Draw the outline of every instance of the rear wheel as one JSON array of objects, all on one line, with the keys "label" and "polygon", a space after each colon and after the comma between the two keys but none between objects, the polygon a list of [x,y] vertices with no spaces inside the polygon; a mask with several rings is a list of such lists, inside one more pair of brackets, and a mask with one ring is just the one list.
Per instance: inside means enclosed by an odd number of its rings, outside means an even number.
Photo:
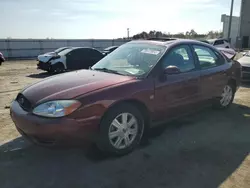
[{"label": "rear wheel", "polygon": [[127,104],[122,104],[111,109],[107,113],[103,118],[100,127],[100,136],[99,140],[97,144],[100,149],[107,152],[118,155],[123,155],[128,153],[134,149],[140,142],[144,131],[144,119],[138,109],[131,105]]},{"label": "rear wheel", "polygon": [[235,92],[235,88],[234,84],[230,83],[228,83],[223,89],[221,96],[222,97],[220,97],[215,101],[215,105],[217,108],[224,109],[229,107],[232,103],[234,99]]}]

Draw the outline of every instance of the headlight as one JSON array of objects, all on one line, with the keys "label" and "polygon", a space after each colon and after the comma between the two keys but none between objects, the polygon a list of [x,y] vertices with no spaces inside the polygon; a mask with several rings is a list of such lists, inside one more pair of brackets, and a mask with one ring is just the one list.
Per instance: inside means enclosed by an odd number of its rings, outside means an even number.
[{"label": "headlight", "polygon": [[50,101],[39,105],[33,109],[33,113],[40,116],[49,117],[62,117],[72,113],[73,112],[81,106],[81,104],[79,101],[75,100],[58,100],[54,101]]},{"label": "headlight", "polygon": [[60,55],[55,55],[57,56],[53,56],[52,58],[49,59],[52,60],[57,59],[61,57]]}]

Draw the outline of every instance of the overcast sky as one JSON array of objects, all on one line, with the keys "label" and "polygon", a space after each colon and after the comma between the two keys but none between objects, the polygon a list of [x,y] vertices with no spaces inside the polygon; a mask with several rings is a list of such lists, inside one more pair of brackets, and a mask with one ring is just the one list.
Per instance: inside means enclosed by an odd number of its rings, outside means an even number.
[{"label": "overcast sky", "polygon": [[[1,15],[0,38],[12,37],[13,38],[96,38],[110,38],[125,37],[127,32],[127,28],[130,28],[130,34],[133,35],[143,31],[158,30],[171,33],[184,32],[188,30],[193,29],[199,33],[205,33],[210,30],[222,30],[221,14],[229,14],[231,0],[0,0]],[[235,0],[234,15],[239,16],[241,0]]]}]

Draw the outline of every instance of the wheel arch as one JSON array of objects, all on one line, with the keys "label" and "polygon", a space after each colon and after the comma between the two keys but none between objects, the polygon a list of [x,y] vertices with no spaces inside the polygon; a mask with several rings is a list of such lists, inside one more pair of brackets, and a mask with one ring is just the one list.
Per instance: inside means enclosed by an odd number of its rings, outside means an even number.
[{"label": "wheel arch", "polygon": [[229,84],[233,84],[231,85],[235,88],[233,88],[235,93],[236,91],[237,84],[236,79],[232,78],[230,78],[228,82]]},{"label": "wheel arch", "polygon": [[50,62],[51,66],[59,64],[62,64],[65,70],[67,69],[66,57],[62,57],[58,59],[50,60]]},{"label": "wheel arch", "polygon": [[118,101],[114,103],[110,106],[109,107],[103,115],[102,118],[112,109],[120,105],[124,104],[128,104],[132,106],[133,106],[139,110],[139,113],[140,111],[142,115],[144,120],[144,125],[146,129],[146,130],[150,127],[151,117],[150,112],[147,106],[141,101],[137,99],[126,99],[124,100]]}]

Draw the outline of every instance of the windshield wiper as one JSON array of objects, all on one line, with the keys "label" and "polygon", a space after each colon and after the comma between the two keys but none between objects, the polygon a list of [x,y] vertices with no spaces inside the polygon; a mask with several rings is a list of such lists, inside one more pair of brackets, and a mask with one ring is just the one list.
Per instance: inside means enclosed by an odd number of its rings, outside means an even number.
[{"label": "windshield wiper", "polygon": [[118,71],[105,68],[94,68],[96,69],[90,69],[93,70],[101,71],[111,73],[122,75],[124,75],[118,72]]}]

